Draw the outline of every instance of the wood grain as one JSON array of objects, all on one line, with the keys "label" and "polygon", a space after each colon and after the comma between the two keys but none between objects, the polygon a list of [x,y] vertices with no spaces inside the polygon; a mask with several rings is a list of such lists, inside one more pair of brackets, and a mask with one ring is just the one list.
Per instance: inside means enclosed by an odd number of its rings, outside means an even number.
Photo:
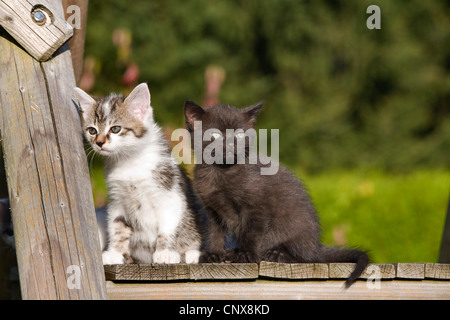
[{"label": "wood grain", "polygon": [[228,264],[212,263],[210,264],[196,264],[190,265],[190,272],[192,280],[220,280],[229,279],[227,280],[236,279],[254,279],[258,278],[258,265],[255,263],[236,263]]},{"label": "wood grain", "polygon": [[242,264],[197,264],[193,265],[183,264],[143,264],[105,265],[104,267],[107,280],[146,281],[177,280],[197,280],[252,279],[258,278],[258,264],[244,263]]},{"label": "wood grain", "polygon": [[[0,128],[2,136],[10,199],[13,218],[22,295],[23,299],[106,299],[105,281],[88,169],[83,144],[79,115],[71,99],[75,82],[73,77],[70,53],[67,46],[60,49],[49,62],[39,63],[20,47],[3,31],[0,35]],[[75,287],[68,284],[74,274],[73,267],[81,272],[76,275],[80,285]],[[53,6],[62,12],[60,1],[52,1]]]},{"label": "wood grain", "polygon": [[443,279],[450,280],[450,264],[439,264],[427,263],[425,266],[425,278],[436,279]]},{"label": "wood grain", "polygon": [[185,264],[170,264],[166,265],[150,264],[128,264],[126,265],[108,265],[104,266],[107,280],[117,280],[138,281],[159,280],[157,281],[166,280],[164,281],[173,280],[186,280],[190,279],[190,274],[189,265]]},{"label": "wood grain", "polygon": [[[186,279],[176,282],[139,282],[142,274],[146,274],[145,280],[164,280],[164,277],[151,275],[143,269],[156,266],[140,266],[140,270],[133,269],[133,265],[111,266],[104,266],[108,275],[113,268],[116,274],[107,276],[108,279],[126,280],[127,283],[107,281],[108,299],[244,299],[248,300],[263,299],[421,299],[450,299],[450,264],[369,264],[359,279],[348,289],[344,289],[344,281],[354,269],[354,264],[348,263],[287,264],[285,263],[261,262],[258,273],[255,268],[256,264],[210,264],[182,265],[189,268],[189,272],[185,271],[182,276]],[[177,265],[160,265],[160,272],[164,274]],[[395,273],[400,269],[400,277]],[[425,273],[425,279],[419,277]],[[253,281],[236,281],[240,279]],[[375,279],[383,280],[375,283]],[[206,280],[200,282],[194,280]]]},{"label": "wood grain", "polygon": [[[59,10],[60,6],[60,1],[50,0],[0,0],[0,23],[8,32],[31,56],[40,61],[47,61],[73,34],[73,29],[64,19],[63,11]],[[40,26],[33,21],[31,13],[36,6],[43,8],[42,10],[47,11],[50,17],[44,25]]]},{"label": "wood grain", "polygon": [[397,263],[396,266],[396,278],[403,279],[424,279],[425,273],[425,264],[423,263]]},{"label": "wood grain", "polygon": [[348,289],[343,289],[343,281],[333,280],[314,281],[310,280],[300,281],[274,281],[257,279],[259,280],[248,282],[188,282],[166,283],[128,283],[107,281],[107,289],[108,299],[115,300],[134,299],[165,299],[188,300],[192,299],[205,300],[223,299],[230,300],[267,300],[276,299],[280,300],[295,299],[306,299],[359,300],[410,299],[439,299],[446,300],[450,299],[450,281],[434,281],[430,280],[416,281],[401,280],[381,281],[379,289],[367,288],[367,281],[357,281]]},{"label": "wood grain", "polygon": [[85,41],[87,20],[88,12],[88,8],[89,0],[62,0],[65,16],[66,22],[74,13],[69,10],[67,10],[69,7],[74,5],[78,7],[80,11],[80,28],[73,28],[73,35],[69,42],[75,78],[77,86],[79,86],[83,70],[84,47]]},{"label": "wood grain", "polygon": [[262,261],[260,264],[259,275],[265,277],[279,279],[328,279],[328,264],[322,263],[306,263],[302,264],[296,263],[279,263]]},{"label": "wood grain", "polygon": [[[104,267],[108,280],[165,280],[165,274],[178,273],[178,277],[171,277],[171,279],[186,280],[220,280],[255,279],[260,278],[285,280],[332,279],[347,279],[355,268],[355,263],[279,263],[262,261],[259,265],[251,263],[216,264],[170,265],[135,265],[113,265]],[[401,263],[397,264],[369,264],[358,279],[381,279],[385,280],[394,279],[450,279],[450,264],[428,264],[418,263]],[[147,268],[153,269],[157,267],[160,273],[154,273],[145,269]],[[183,272],[176,271],[176,266],[183,266]]]},{"label": "wood grain", "polygon": [[[396,277],[395,264],[369,264],[363,272],[359,278],[360,279],[366,279],[370,278],[377,279],[393,279]],[[355,263],[329,263],[329,278],[338,279],[344,279],[348,278],[353,271],[356,265]]]}]

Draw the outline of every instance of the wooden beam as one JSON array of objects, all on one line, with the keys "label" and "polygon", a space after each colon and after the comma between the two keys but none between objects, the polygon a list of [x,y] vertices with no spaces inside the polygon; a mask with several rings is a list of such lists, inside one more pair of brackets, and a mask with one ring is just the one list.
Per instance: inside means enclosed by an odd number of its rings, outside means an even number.
[{"label": "wooden beam", "polygon": [[[122,269],[124,274],[114,275],[117,279],[124,280],[119,282],[107,281],[107,293],[109,299],[241,299],[249,300],[266,299],[424,299],[450,299],[450,264],[440,264],[403,263],[395,264],[370,264],[360,278],[348,289],[344,289],[344,280],[353,270],[355,264],[347,263],[315,263],[295,264],[267,262],[260,262],[258,276],[254,274],[256,264],[212,264],[182,265],[190,268],[189,277],[186,269],[181,276],[184,280],[165,282],[151,280],[161,280],[161,277],[154,278],[150,276],[145,278],[146,282],[130,281],[136,278],[136,265],[105,266],[105,271],[111,268]],[[169,270],[176,270],[176,265],[140,265],[139,274],[150,274],[144,269],[149,268],[158,268],[158,273],[167,274]],[[199,269],[206,275],[198,276]],[[248,278],[242,274],[252,275],[253,279]],[[373,279],[382,280],[374,284]],[[247,281],[237,281],[239,278]],[[242,269],[247,271],[237,272]],[[205,280],[199,282],[193,280]]]},{"label": "wooden beam", "polygon": [[122,265],[108,265],[104,266],[106,274],[106,279],[111,280],[143,281],[154,280],[152,281],[171,280],[186,280],[190,279],[190,273],[189,266],[185,264],[152,265],[126,264]]},{"label": "wooden beam", "polygon": [[450,281],[435,281],[431,280],[415,281],[401,280],[381,281],[378,289],[368,287],[366,281],[357,281],[348,289],[343,289],[343,281],[331,280],[314,281],[310,280],[298,281],[279,281],[258,280],[247,282],[204,282],[148,283],[123,282],[117,283],[106,281],[108,299],[115,300],[137,299],[154,300],[170,299],[181,300],[214,300],[218,299],[235,300],[268,300],[275,299],[279,300],[304,299],[355,300],[414,299],[441,299],[446,300],[450,299]]},{"label": "wooden beam", "polygon": [[[73,35],[73,29],[64,19],[64,15],[59,11],[60,1],[48,0],[0,0],[0,23],[15,40],[31,55],[37,60],[42,61],[46,61]],[[33,19],[33,13],[38,10],[43,14],[44,19],[41,23]]]},{"label": "wooden beam", "polygon": [[440,263],[450,263],[450,197],[449,200],[447,208],[447,213],[444,226],[440,249],[439,260]]},{"label": "wooden beam", "polygon": [[208,264],[196,264],[190,265],[190,279],[195,280],[234,280],[238,279],[243,280],[254,279],[258,278],[258,265],[255,263],[232,263],[228,264],[214,263]]},{"label": "wooden beam", "polygon": [[108,265],[104,266],[107,281],[108,280],[144,281],[179,280],[211,280],[254,279],[258,278],[258,265],[254,263],[232,264],[218,264],[195,264],[191,265],[185,264],[169,264],[165,265],[153,264],[140,264]]},{"label": "wooden beam", "polygon": [[[194,264],[142,265],[129,264],[121,265],[110,265],[104,266],[108,280],[124,280],[135,281],[144,280],[148,281],[157,280],[238,280],[259,279],[257,278],[285,280],[332,279],[347,279],[355,267],[355,263],[279,263],[262,261],[259,265],[254,263],[208,264]],[[400,263],[396,264],[369,264],[358,279],[380,279],[384,280],[395,279],[401,279],[420,280],[425,278],[430,279],[450,279],[450,264]]]},{"label": "wooden beam", "polygon": [[69,42],[75,78],[77,86],[79,86],[83,70],[84,47],[85,41],[87,20],[88,12],[88,8],[89,0],[61,0],[64,8],[65,18],[69,23],[76,23],[73,30],[73,36]]},{"label": "wooden beam", "polygon": [[450,264],[439,264],[427,263],[425,266],[425,278],[432,279],[443,279],[450,280]]},{"label": "wooden beam", "polygon": [[[362,279],[374,278],[379,279],[394,279],[396,276],[395,264],[369,264],[359,278]],[[353,271],[355,267],[356,263],[329,263],[329,278],[336,279],[344,279],[348,278]]]},{"label": "wooden beam", "polygon": [[329,275],[328,264],[322,263],[306,263],[302,264],[298,263],[279,263],[262,261],[260,264],[259,275],[263,277],[278,279],[328,279]]},{"label": "wooden beam", "polygon": [[[73,74],[70,53],[68,46],[64,47],[48,62],[39,63],[20,47],[2,29],[0,36],[0,124],[13,220],[22,295],[23,299],[106,299],[105,280],[88,169],[84,150],[79,116],[72,99],[75,82]],[[55,0],[51,3],[57,8],[62,12],[60,1]]]},{"label": "wooden beam", "polygon": [[396,266],[396,278],[403,279],[424,279],[425,275],[425,264],[423,263],[397,263]]}]

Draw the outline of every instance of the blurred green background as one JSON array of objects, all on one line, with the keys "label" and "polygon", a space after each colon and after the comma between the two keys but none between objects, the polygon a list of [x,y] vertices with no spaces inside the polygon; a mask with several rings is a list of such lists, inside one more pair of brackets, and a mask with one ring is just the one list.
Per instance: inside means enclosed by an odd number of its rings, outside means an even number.
[{"label": "blurred green background", "polygon": [[[304,181],[319,212],[323,231],[323,241],[328,245],[360,246],[369,250],[374,262],[437,262],[450,187],[450,1],[383,1],[215,0],[176,1],[172,0],[96,1],[90,0],[89,7],[84,72],[81,87],[95,95],[105,95],[112,91],[127,93],[139,82],[149,83],[156,120],[169,132],[184,125],[183,106],[185,99],[191,99],[201,104],[215,100],[240,107],[247,106],[264,99],[266,103],[259,117],[258,128],[280,129],[280,160]],[[104,205],[107,197],[101,159],[89,159],[95,200],[98,206]],[[381,8],[381,30],[368,30],[366,8],[373,3]],[[215,82],[221,91],[211,89]]]}]

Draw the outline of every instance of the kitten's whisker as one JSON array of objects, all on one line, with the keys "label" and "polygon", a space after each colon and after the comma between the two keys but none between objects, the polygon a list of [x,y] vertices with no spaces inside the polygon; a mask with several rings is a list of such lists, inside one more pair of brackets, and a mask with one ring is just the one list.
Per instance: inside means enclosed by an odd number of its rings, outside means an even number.
[{"label": "kitten's whisker", "polygon": [[89,170],[90,174],[93,174],[93,163],[96,153],[93,148],[89,146],[88,149],[88,151],[86,155],[87,157]]}]

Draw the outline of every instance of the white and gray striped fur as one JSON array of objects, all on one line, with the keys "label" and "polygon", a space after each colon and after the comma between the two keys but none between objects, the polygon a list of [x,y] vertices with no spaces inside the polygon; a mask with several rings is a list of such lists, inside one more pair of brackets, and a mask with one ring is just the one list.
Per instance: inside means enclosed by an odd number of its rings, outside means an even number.
[{"label": "white and gray striped fur", "polygon": [[94,151],[106,157],[106,179],[109,196],[107,209],[108,221],[108,247],[103,253],[103,264],[142,263],[198,263],[201,244],[201,236],[199,231],[201,204],[193,192],[190,182],[171,155],[168,145],[159,126],[154,121],[148,86],[142,82],[126,97],[114,94],[101,98],[94,98],[78,88],[74,89],[81,109],[85,136]]}]

